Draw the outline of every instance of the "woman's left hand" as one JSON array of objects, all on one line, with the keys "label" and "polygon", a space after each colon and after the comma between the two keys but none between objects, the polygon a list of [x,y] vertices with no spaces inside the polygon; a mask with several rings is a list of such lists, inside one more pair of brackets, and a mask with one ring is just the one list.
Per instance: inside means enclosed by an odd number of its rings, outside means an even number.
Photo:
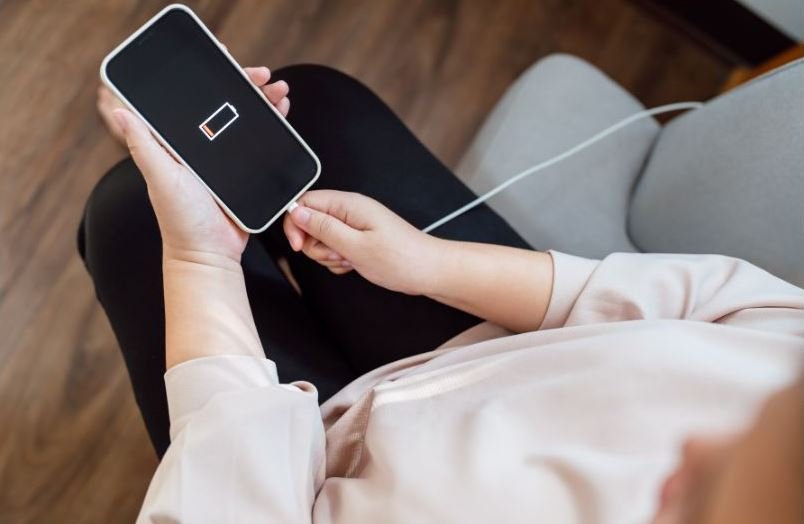
[{"label": "woman's left hand", "polygon": [[[156,140],[143,122],[129,111],[119,108],[110,112],[125,139],[132,157],[146,180],[149,196],[157,218],[162,236],[164,258],[214,264],[222,259],[239,262],[249,235],[237,227],[221,209],[201,182],[186,168],[172,157]],[[244,69],[252,82],[260,88],[272,104],[285,116],[289,110],[288,85],[283,80],[269,85],[270,71],[264,67]]]}]

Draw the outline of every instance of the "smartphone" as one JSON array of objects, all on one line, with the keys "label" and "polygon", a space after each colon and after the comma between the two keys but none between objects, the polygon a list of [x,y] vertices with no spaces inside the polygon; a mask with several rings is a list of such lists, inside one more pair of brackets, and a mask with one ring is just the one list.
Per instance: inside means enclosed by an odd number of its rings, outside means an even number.
[{"label": "smartphone", "polygon": [[240,66],[193,12],[183,4],[173,4],[162,10],[104,58],[100,72],[102,81],[136,114],[142,118],[159,141],[205,185],[219,205],[240,228],[253,234],[263,231],[315,182],[321,171],[320,161],[306,143],[250,80]]}]

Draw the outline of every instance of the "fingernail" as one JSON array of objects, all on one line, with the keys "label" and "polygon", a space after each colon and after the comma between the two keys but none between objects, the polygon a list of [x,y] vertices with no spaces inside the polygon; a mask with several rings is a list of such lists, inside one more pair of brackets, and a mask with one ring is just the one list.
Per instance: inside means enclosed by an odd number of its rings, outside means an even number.
[{"label": "fingernail", "polygon": [[122,131],[126,133],[128,129],[128,123],[126,119],[126,116],[123,110],[118,109],[113,111],[114,118],[120,126]]},{"label": "fingernail", "polygon": [[299,207],[299,205],[298,203],[294,201],[289,206],[287,210],[288,213],[292,213],[292,211],[298,207]]},{"label": "fingernail", "polygon": [[342,257],[337,253],[333,253],[335,252],[331,253],[327,256],[327,260],[333,261],[340,260]]},{"label": "fingernail", "polygon": [[352,266],[352,265],[349,261],[343,260],[345,261],[341,262],[340,266],[344,268],[351,268]]},{"label": "fingernail", "polygon": [[292,216],[297,223],[301,225],[305,225],[309,223],[311,217],[311,213],[308,209],[301,206],[299,206],[292,211]]}]

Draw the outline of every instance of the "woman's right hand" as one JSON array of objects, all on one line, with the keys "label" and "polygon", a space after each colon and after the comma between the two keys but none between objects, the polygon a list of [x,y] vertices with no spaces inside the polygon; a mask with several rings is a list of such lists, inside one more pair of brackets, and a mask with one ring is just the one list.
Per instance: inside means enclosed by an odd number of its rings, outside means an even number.
[{"label": "woman's right hand", "polygon": [[330,190],[316,190],[305,193],[297,202],[298,206],[285,217],[284,230],[293,251],[302,251],[309,257],[336,274],[343,274],[353,269],[372,283],[394,291],[415,295],[427,293],[436,276],[436,267],[442,241],[417,229],[377,201],[360,194]]},{"label": "woman's right hand", "polygon": [[373,283],[388,289],[413,295],[423,295],[516,332],[535,331],[542,324],[552,292],[553,273],[552,258],[550,254],[498,245],[444,240],[423,233],[378,202],[360,194],[318,189],[304,194],[284,221],[285,233],[293,249],[299,251],[338,274],[354,270]]}]

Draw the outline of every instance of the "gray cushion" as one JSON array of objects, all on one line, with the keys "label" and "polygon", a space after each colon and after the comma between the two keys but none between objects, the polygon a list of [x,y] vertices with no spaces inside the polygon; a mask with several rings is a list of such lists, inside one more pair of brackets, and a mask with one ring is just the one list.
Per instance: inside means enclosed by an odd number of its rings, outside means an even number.
[{"label": "gray cushion", "polygon": [[703,108],[675,119],[663,129],[634,195],[629,216],[629,230],[636,245],[644,251],[665,252],[722,253],[746,259],[798,285],[804,285],[804,60],[800,60],[714,99]]},{"label": "gray cushion", "polygon": [[[556,155],[643,107],[636,99],[599,71],[585,62],[568,55],[553,55],[540,61],[525,72],[511,87],[487,119],[457,170],[460,176],[478,195],[523,170]],[[626,216],[629,198],[635,178],[642,168],[659,129],[658,124],[651,118],[636,123],[573,157],[516,184],[491,200],[489,205],[500,214],[533,246],[540,249],[554,249],[590,257],[602,257],[612,251],[635,251],[626,233]]]}]

